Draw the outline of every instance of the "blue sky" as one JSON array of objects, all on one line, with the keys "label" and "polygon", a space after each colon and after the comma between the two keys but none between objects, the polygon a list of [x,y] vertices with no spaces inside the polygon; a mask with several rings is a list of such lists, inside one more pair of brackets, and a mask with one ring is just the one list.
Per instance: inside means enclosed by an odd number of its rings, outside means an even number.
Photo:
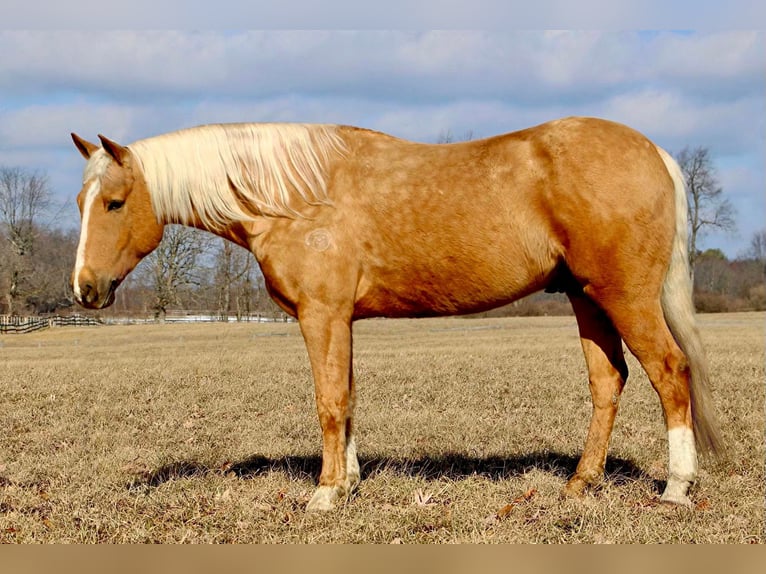
[{"label": "blue sky", "polygon": [[237,31],[137,30],[65,31],[60,30],[0,31],[0,164],[44,170],[48,174],[59,208],[55,219],[61,226],[76,226],[79,221],[73,198],[79,190],[83,163],[68,135],[72,131],[94,141],[98,132],[123,143],[191,125],[225,121],[295,121],[344,123],[372,128],[419,141],[433,141],[447,130],[459,137],[468,132],[480,138],[522,128],[566,115],[593,115],[621,121],[641,131],[673,153],[687,145],[710,147],[722,187],[737,210],[738,235],[708,235],[704,245],[720,247],[732,258],[744,251],[753,233],[766,226],[764,159],[766,54],[763,32],[747,31],[673,32],[602,31],[331,31]]}]

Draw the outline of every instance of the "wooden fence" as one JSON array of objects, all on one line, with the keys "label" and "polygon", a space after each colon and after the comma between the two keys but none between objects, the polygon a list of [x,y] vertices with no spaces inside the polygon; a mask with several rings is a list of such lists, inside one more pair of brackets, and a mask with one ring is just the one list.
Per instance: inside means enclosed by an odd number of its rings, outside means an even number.
[{"label": "wooden fence", "polygon": [[28,333],[47,328],[58,326],[90,326],[104,324],[101,319],[79,315],[40,317],[29,316],[31,317],[18,316],[0,315],[0,333],[19,334]]},{"label": "wooden fence", "polygon": [[251,323],[280,323],[295,322],[293,318],[281,312],[238,314],[233,313],[225,314],[212,310],[175,310],[168,310],[164,318],[156,317],[145,312],[133,313],[125,313],[113,316],[105,314],[102,318],[103,324],[120,324],[118,325],[165,323],[169,324],[180,323],[209,323],[222,322],[237,323],[242,322]]},{"label": "wooden fence", "polygon": [[[42,329],[59,326],[86,326],[112,324],[124,325],[158,323],[159,319],[141,314],[134,316],[121,316],[113,317],[107,316],[99,318],[85,316],[76,315],[42,317],[28,316],[0,315],[0,334],[20,334],[33,332]],[[168,312],[163,322],[168,323],[232,322],[252,322],[261,323],[284,322],[294,322],[293,318],[281,313],[264,314],[255,313],[238,317],[234,315],[225,316],[212,312],[196,312],[175,310]]]}]

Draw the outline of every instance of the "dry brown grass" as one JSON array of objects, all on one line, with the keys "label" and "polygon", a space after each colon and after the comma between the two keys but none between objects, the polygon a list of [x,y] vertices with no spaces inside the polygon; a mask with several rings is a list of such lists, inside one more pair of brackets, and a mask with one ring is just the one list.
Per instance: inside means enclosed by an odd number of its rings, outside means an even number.
[{"label": "dry brown grass", "polygon": [[614,433],[604,487],[580,500],[561,500],[558,493],[576,465],[591,412],[586,377],[573,318],[454,319],[362,322],[355,327],[355,356],[359,393],[357,424],[363,482],[350,503],[334,513],[315,515],[303,512],[318,476],[320,437],[306,352],[296,325],[185,325],[65,328],[29,335],[0,337],[0,542],[555,542],[763,542],[764,510],[764,317],[763,313],[700,317],[713,369],[715,392],[732,458],[727,466],[715,469],[703,461],[700,483],[692,493],[695,511],[659,506],[658,500],[666,475],[666,441],[659,402],[635,360]]}]

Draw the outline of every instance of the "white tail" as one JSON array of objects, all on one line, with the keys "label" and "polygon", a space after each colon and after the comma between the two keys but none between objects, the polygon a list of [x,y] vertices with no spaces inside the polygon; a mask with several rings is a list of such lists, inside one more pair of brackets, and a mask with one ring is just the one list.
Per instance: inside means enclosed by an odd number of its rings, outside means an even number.
[{"label": "white tail", "polygon": [[678,164],[666,151],[658,147],[659,152],[673,181],[675,190],[676,228],[670,263],[663,286],[661,301],[665,319],[678,345],[686,356],[690,374],[691,407],[695,440],[698,450],[720,456],[723,452],[723,442],[716,421],[715,411],[709,386],[709,372],[706,358],[700,335],[696,325],[695,312],[692,296],[692,284],[688,256],[687,198],[684,177]]}]

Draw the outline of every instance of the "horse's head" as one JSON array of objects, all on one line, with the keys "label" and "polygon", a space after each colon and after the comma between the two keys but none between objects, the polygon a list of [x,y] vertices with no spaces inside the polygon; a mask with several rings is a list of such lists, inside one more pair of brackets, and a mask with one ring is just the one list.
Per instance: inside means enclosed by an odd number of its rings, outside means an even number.
[{"label": "horse's head", "polygon": [[103,148],[72,135],[75,145],[88,161],[84,171],[83,186],[77,198],[81,216],[81,230],[75,266],[72,276],[73,291],[77,302],[87,308],[105,308],[113,303],[116,288],[141,259],[157,247],[163,236],[163,225],[157,220],[140,166],[130,150],[99,135]]}]

